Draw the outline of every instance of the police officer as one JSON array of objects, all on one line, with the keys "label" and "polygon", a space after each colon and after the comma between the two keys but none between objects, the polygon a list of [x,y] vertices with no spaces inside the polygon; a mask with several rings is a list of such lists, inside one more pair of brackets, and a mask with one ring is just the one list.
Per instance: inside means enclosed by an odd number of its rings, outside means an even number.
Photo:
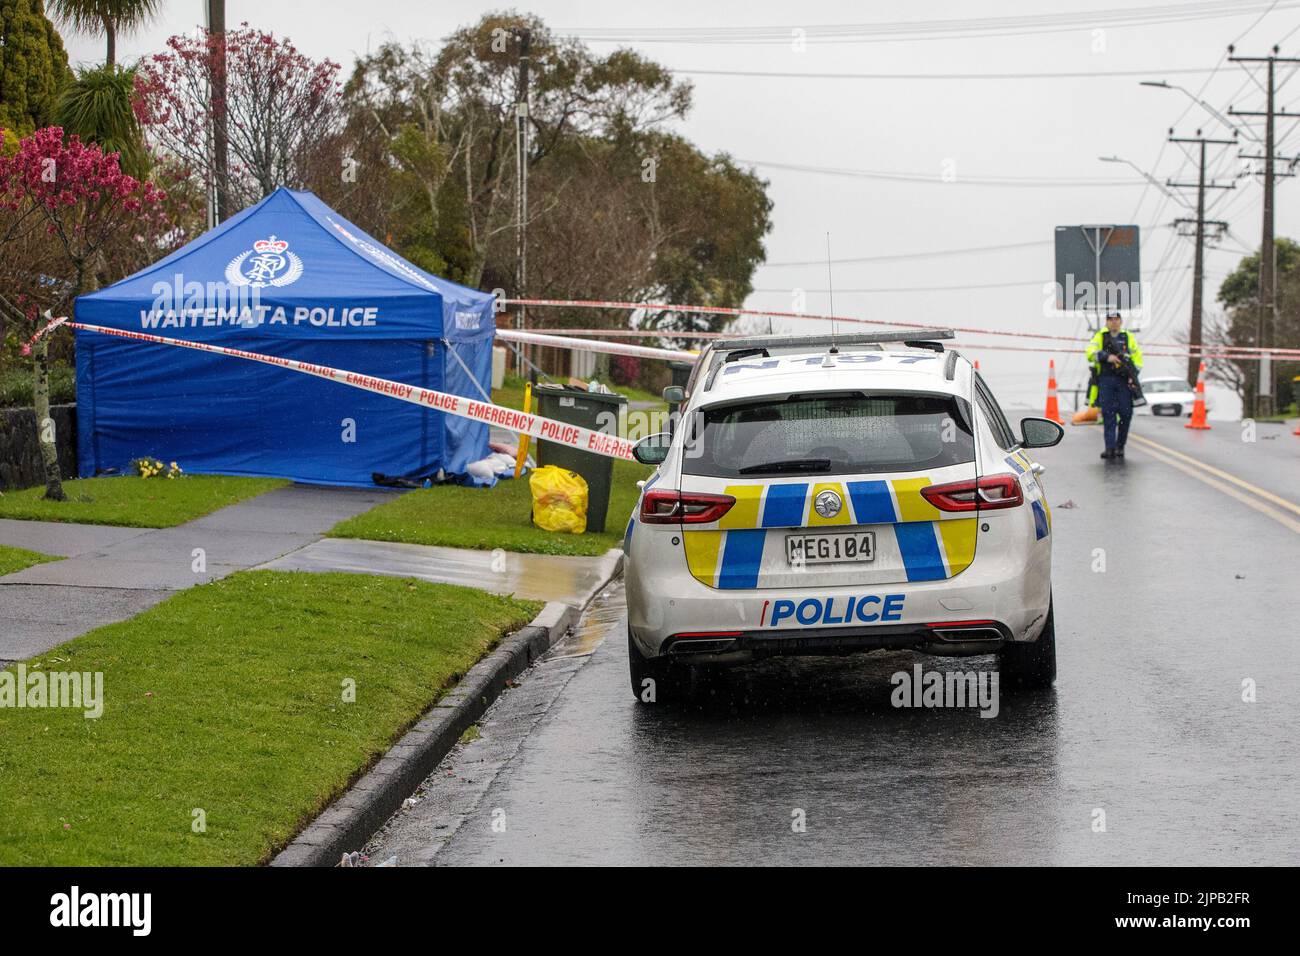
[{"label": "police officer", "polygon": [[1097,331],[1086,348],[1086,355],[1097,381],[1097,399],[1103,418],[1105,450],[1100,456],[1104,459],[1123,458],[1133,407],[1133,397],[1131,381],[1135,384],[1142,367],[1142,352],[1133,333],[1123,329],[1123,319],[1117,312],[1107,315],[1105,328]]}]

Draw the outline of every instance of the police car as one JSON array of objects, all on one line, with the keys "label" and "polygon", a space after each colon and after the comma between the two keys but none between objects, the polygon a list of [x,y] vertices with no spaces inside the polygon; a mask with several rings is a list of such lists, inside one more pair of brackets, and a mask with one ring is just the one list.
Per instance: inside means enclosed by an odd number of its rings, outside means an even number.
[{"label": "police car", "polygon": [[739,664],[774,655],[834,655],[895,647],[942,655],[999,654],[1002,686],[1041,687],[1054,681],[1056,664],[1051,585],[1051,512],[1030,449],[1058,444],[1064,429],[1047,419],[1024,418],[1015,432],[971,362],[943,345],[952,332],[769,337],[717,341],[700,355],[687,387],[667,389],[664,398],[681,405],[673,432],[648,437],[634,447],[637,460],[658,467],[644,485],[624,539],[630,676],[634,694],[642,701],[659,701],[686,688],[698,667]]}]

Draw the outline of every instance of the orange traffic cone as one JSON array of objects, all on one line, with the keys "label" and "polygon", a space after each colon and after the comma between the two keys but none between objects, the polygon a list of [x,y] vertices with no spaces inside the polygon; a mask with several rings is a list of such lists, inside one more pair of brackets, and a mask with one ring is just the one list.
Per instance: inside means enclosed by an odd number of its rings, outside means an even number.
[{"label": "orange traffic cone", "polygon": [[1054,360],[1049,360],[1049,375],[1046,408],[1044,417],[1059,424],[1063,424],[1059,409]]},{"label": "orange traffic cone", "polygon": [[978,359],[976,359],[974,363],[974,369],[977,371],[981,370],[980,369],[980,364]]},{"label": "orange traffic cone", "polygon": [[1194,406],[1190,421],[1184,426],[1189,429],[1206,430],[1211,428],[1207,420],[1204,396],[1205,392],[1204,382],[1205,364],[1202,360],[1199,366]]}]

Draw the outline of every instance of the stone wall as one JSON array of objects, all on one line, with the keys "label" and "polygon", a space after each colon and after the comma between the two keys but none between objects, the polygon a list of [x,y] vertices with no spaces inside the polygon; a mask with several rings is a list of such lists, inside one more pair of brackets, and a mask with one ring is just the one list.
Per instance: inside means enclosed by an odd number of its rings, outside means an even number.
[{"label": "stone wall", "polygon": [[[33,410],[29,408],[0,409],[0,491],[43,485],[44,481]],[[51,416],[55,424],[55,435],[62,478],[76,478],[77,470],[76,447],[77,441],[76,408],[74,404],[51,406]]]}]

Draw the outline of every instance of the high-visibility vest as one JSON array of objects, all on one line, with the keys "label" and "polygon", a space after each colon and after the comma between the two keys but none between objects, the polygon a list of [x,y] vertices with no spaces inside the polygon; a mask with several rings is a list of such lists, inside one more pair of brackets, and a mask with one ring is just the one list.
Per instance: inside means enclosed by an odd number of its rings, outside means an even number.
[{"label": "high-visibility vest", "polygon": [[[1107,330],[1103,328],[1097,331],[1085,349],[1085,354],[1088,362],[1096,372],[1100,374],[1101,366],[1100,356]],[[1143,366],[1142,352],[1133,333],[1122,329],[1122,333],[1127,336],[1128,352],[1135,369],[1140,372]]]}]

